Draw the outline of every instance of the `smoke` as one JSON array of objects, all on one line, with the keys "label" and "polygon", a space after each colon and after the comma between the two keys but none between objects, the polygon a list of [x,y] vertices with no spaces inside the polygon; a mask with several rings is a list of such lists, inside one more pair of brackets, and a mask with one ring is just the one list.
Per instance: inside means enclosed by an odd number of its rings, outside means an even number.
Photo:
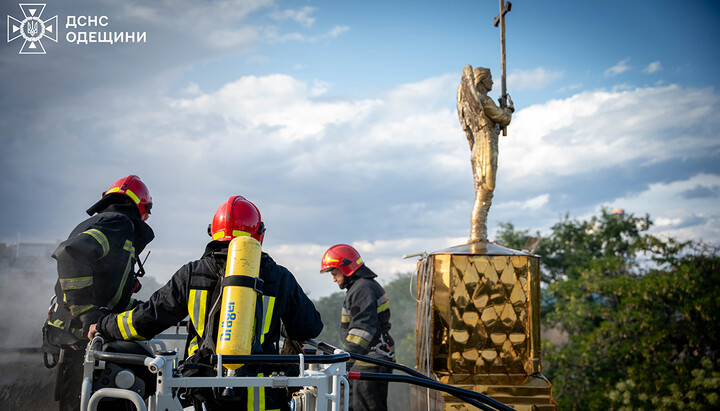
[{"label": "smoke", "polygon": [[8,256],[6,252],[0,259],[0,310],[2,314],[0,322],[0,346],[14,348],[21,348],[40,347],[42,343],[42,326],[47,317],[47,309],[49,305],[50,298],[54,293],[53,289],[57,276],[55,269],[55,261],[48,256],[42,257],[36,257]]},{"label": "smoke", "polygon": [[0,244],[0,314],[0,344],[4,352],[0,359],[0,409],[24,409],[45,410],[56,409],[57,405],[52,399],[54,375],[55,370],[48,369],[44,366],[39,348],[42,344],[42,326],[47,317],[47,310],[57,276],[55,269],[55,261],[50,257],[54,244],[30,244],[24,248],[10,247]]},{"label": "smoke", "polygon": [[[23,409],[44,410],[57,409],[57,404],[52,400],[55,369],[47,369],[43,364],[40,348],[42,344],[42,327],[47,318],[47,312],[57,279],[56,262],[50,256],[57,244],[24,244],[8,246],[0,243],[0,345],[4,350],[4,354],[0,356],[0,409]],[[150,276],[142,278],[143,288],[136,298],[144,300],[160,285]]]}]

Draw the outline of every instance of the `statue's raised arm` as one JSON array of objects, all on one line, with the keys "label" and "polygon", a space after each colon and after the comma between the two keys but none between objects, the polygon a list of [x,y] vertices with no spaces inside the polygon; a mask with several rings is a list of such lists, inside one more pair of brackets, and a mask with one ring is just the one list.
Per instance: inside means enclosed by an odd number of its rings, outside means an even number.
[{"label": "statue's raised arm", "polygon": [[495,185],[498,155],[498,134],[501,128],[509,125],[514,108],[510,105],[504,108],[499,108],[487,94],[492,88],[493,83],[491,74],[489,69],[480,67],[473,69],[470,65],[466,65],[463,70],[460,84],[458,88],[457,101],[458,116],[469,143],[471,151],[471,162],[476,195],[471,221],[471,234],[468,242],[487,241],[487,228],[486,223]]}]

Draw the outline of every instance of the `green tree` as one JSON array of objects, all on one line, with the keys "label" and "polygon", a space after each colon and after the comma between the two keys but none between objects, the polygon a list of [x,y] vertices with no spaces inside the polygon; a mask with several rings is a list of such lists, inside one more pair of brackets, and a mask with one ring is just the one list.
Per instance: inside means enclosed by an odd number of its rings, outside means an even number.
[{"label": "green tree", "polygon": [[552,226],[550,236],[541,236],[539,232],[533,235],[527,230],[519,231],[515,229],[512,223],[500,223],[496,241],[511,248],[520,250],[530,236],[543,238],[536,253],[542,260],[542,281],[546,284],[559,280],[578,278],[582,270],[586,269],[592,261],[610,257],[618,259],[623,263],[631,263],[636,256],[635,249],[643,239],[643,233],[647,231],[652,224],[648,215],[641,217],[623,213],[615,214],[607,209],[603,209],[600,216],[594,216],[585,221],[570,218],[567,212],[561,221]]},{"label": "green tree", "polygon": [[543,238],[538,230],[535,235],[531,235],[529,230],[524,230],[520,231],[515,229],[514,225],[510,222],[504,223],[500,222],[499,225],[500,227],[497,233],[498,237],[495,242],[516,250],[521,250],[524,246],[530,237],[536,237]]},{"label": "green tree", "polygon": [[[562,409],[660,409],[669,410],[692,409],[717,409],[720,367],[717,358],[720,348],[720,297],[716,291],[720,283],[720,258],[717,248],[690,242],[684,243],[670,239],[664,241],[646,234],[651,224],[648,216],[639,218],[632,215],[613,214],[604,209],[600,216],[584,221],[572,220],[567,216],[552,228],[552,232],[538,252],[548,286],[547,291],[554,303],[545,320],[547,325],[561,327],[569,336],[568,342],[558,346],[544,340],[544,371],[553,383],[555,397]],[[501,237],[511,239],[529,235],[508,225]]]}]

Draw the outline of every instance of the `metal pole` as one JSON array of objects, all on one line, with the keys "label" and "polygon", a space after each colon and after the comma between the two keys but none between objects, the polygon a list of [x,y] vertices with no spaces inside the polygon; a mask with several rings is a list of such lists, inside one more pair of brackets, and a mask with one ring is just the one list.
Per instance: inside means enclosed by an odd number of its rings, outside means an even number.
[{"label": "metal pole", "polygon": [[505,30],[504,7],[505,7],[504,0],[499,0],[499,4],[501,16],[500,21],[500,28],[501,50],[501,70],[502,74],[501,85],[501,107],[505,107],[507,103],[506,100],[506,63],[505,40]]}]

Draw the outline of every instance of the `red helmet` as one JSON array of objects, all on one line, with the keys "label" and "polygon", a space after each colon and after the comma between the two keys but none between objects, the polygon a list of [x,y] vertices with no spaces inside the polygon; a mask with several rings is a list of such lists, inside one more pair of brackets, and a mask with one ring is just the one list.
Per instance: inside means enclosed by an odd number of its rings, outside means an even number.
[{"label": "red helmet", "polygon": [[209,228],[209,233],[213,240],[225,241],[229,241],[238,236],[249,236],[257,240],[262,244],[265,230],[265,227],[258,209],[253,203],[240,196],[231,196],[227,201],[220,205],[215,214],[212,222]]},{"label": "red helmet", "polygon": [[121,194],[131,199],[137,206],[141,217],[143,221],[147,220],[151,212],[152,204],[152,199],[147,187],[137,175],[130,175],[114,182],[107,191],[103,192],[101,200],[88,209],[87,213],[91,215],[102,210],[108,205],[112,203],[112,197],[107,197],[111,194]]},{"label": "red helmet", "polygon": [[332,270],[332,268],[337,268],[347,277],[352,275],[360,267],[364,264],[357,250],[351,246],[344,244],[338,244],[329,248],[322,257],[321,264],[321,272],[326,272]]}]

